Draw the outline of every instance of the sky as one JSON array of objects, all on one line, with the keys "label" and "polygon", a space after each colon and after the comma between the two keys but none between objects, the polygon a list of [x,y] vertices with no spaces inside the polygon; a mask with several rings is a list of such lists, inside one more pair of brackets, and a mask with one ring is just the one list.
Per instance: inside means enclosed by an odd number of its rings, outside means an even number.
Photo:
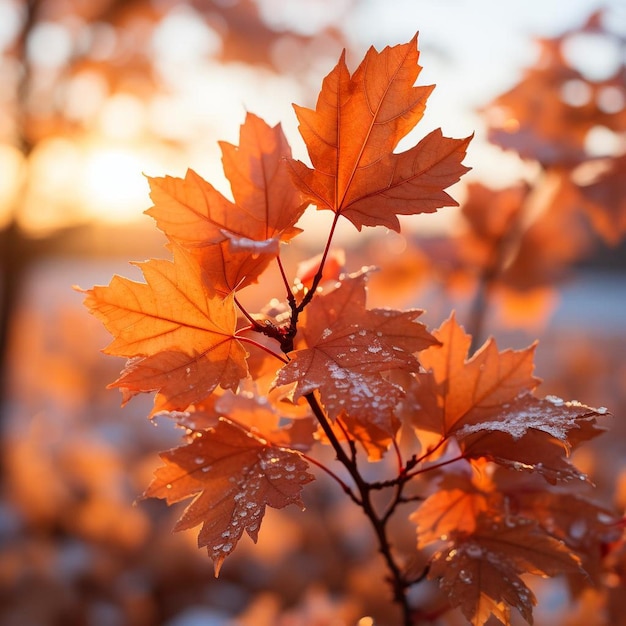
[{"label": "sky", "polygon": [[[285,55],[301,53],[302,76],[298,80],[240,64],[223,65],[206,60],[206,55],[217,49],[220,43],[212,31],[198,21],[189,9],[177,9],[153,34],[153,53],[168,93],[155,98],[149,105],[122,94],[100,103],[97,85],[86,85],[75,106],[95,110],[99,139],[79,149],[62,140],[45,148],[36,164],[39,179],[59,197],[67,197],[69,188],[80,197],[81,210],[89,217],[112,221],[131,220],[149,206],[145,174],[182,176],[190,166],[223,191],[229,190],[222,173],[217,139],[236,143],[246,110],[258,114],[272,124],[281,122],[297,158],[307,159],[291,103],[313,106],[322,80],[336,62],[341,50],[285,50]],[[426,115],[415,131],[415,141],[439,126],[447,136],[463,137],[475,132],[468,159],[473,175],[493,185],[504,185],[520,176],[520,163],[513,155],[500,152],[486,143],[478,108],[515,84],[538,56],[534,37],[552,37],[581,24],[592,11],[607,7],[611,27],[626,31],[626,0],[364,0],[336,0],[330,3],[311,0],[258,0],[266,20],[277,29],[288,27],[306,33],[322,26],[339,23],[349,44],[348,65],[353,70],[369,46],[382,47],[408,41],[419,30],[420,63],[423,68],[417,83],[438,85],[429,99]],[[141,134],[151,127],[190,139],[184,155],[159,152],[154,146],[138,146]],[[32,203],[31,226],[53,227],[72,213],[39,196]],[[45,63],[69,54],[62,37],[49,30],[32,43],[32,54]],[[16,27],[12,0],[0,0],[0,47]],[[625,52],[601,48],[578,56],[597,67],[608,67]],[[0,151],[0,164],[5,172],[11,172],[12,156]]]}]

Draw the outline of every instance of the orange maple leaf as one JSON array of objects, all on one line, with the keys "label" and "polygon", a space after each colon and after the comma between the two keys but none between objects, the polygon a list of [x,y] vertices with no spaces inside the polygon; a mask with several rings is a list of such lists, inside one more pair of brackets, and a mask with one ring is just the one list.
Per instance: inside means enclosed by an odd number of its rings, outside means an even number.
[{"label": "orange maple leaf", "polygon": [[427,498],[414,513],[409,516],[410,520],[417,525],[417,547],[421,548],[437,540],[445,540],[456,532],[471,534],[476,529],[477,519],[480,514],[488,512],[494,505],[494,499],[499,499],[499,494],[481,490],[465,484],[448,488],[441,488]]},{"label": "orange maple leaf", "polygon": [[246,359],[247,353],[235,334],[237,317],[232,294],[225,299],[208,297],[201,268],[181,247],[173,246],[174,261],[152,260],[137,264],[142,270],[147,283],[139,283],[116,275],[108,286],[97,286],[86,292],[85,304],[95,316],[101,320],[114,339],[105,349],[105,353],[133,358],[119,379],[112,385],[121,387],[125,394],[125,399],[141,391],[159,391],[154,410],[184,409],[187,405],[208,395],[218,384],[225,388],[234,388],[247,373]]},{"label": "orange maple leaf", "polygon": [[455,532],[453,546],[440,551],[433,556],[428,578],[440,579],[441,588],[448,595],[452,605],[460,607],[463,613],[473,626],[482,626],[492,614],[504,624],[510,624],[510,606],[517,608],[527,622],[532,623],[532,608],[536,601],[533,594],[519,575],[527,573],[545,576],[581,571],[579,561],[562,543],[544,533],[534,524],[526,520],[503,520],[483,513],[477,517],[477,528],[471,533]]},{"label": "orange maple leaf", "polygon": [[256,282],[271,261],[276,257],[277,249],[272,248],[258,249],[253,252],[245,249],[234,250],[232,246],[233,240],[229,239],[221,242],[192,250],[193,254],[196,258],[198,263],[203,269],[204,282],[209,295],[215,295],[224,298],[233,291],[238,291]]},{"label": "orange maple leaf", "polygon": [[310,449],[314,442],[313,437],[315,426],[312,416],[308,414],[295,417],[280,410],[292,405],[284,402],[274,403],[272,396],[260,395],[256,386],[251,379],[245,379],[240,385],[236,394],[230,391],[225,392],[215,401],[215,409],[216,413],[243,427],[258,436],[276,445],[282,446],[303,451]]},{"label": "orange maple leaf", "polygon": [[176,524],[175,530],[184,530],[203,524],[197,541],[200,547],[206,546],[217,576],[224,560],[234,549],[244,531],[256,542],[266,506],[280,509],[292,503],[303,507],[300,497],[302,486],[315,478],[307,472],[308,465],[299,454],[272,444],[235,425],[231,422],[221,419],[214,429],[199,434],[188,444],[160,454],[166,465],[156,470],[154,479],[145,492],[143,497],[155,497],[164,499],[170,504],[192,497],[194,498]]},{"label": "orange maple leaf", "polygon": [[490,339],[468,360],[467,353],[471,340],[452,316],[433,335],[444,344],[439,348],[431,348],[421,352],[420,361],[427,372],[417,374],[420,383],[414,398],[420,407],[411,416],[416,429],[440,434],[443,440],[451,436],[457,440],[465,458],[487,458],[517,470],[537,471],[551,481],[585,476],[565,460],[570,448],[603,432],[596,422],[597,417],[606,413],[606,409],[594,409],[577,402],[567,402],[555,397],[538,398],[531,394],[540,381],[532,375],[535,345],[520,351],[506,350],[500,353],[494,340]]},{"label": "orange maple leaf", "polygon": [[[380,461],[393,442],[393,438],[390,434],[388,428],[381,428],[370,421],[362,420],[359,414],[353,415],[343,412],[338,417],[331,427],[338,441],[352,440],[360,444],[367,454],[368,461],[373,462]],[[329,443],[328,437],[320,425],[317,430],[316,438],[323,443]]]},{"label": "orange maple leaf", "polygon": [[602,126],[618,134],[626,129],[626,110],[622,107],[610,108],[603,105],[602,92],[608,89],[624,94],[624,83],[626,68],[623,62],[610,77],[599,80],[590,80],[568,59],[567,46],[574,38],[591,34],[612,37],[612,32],[603,25],[601,12],[595,12],[584,26],[572,29],[553,39],[541,39],[537,41],[540,57],[532,68],[527,69],[522,79],[509,91],[499,96],[485,108],[488,119],[490,141],[506,149],[513,149],[523,158],[535,159],[545,165],[561,164],[571,166],[587,159],[589,155],[586,143],[591,129]]},{"label": "orange maple leaf", "polygon": [[278,239],[287,240],[300,231],[293,226],[305,208],[300,194],[290,181],[285,159],[292,154],[280,126],[270,127],[260,118],[248,113],[241,129],[239,147],[221,141],[224,171],[231,184],[234,204],[192,170],[188,170],[185,179],[171,177],[149,178],[154,206],[146,211],[169,238],[188,248],[204,247],[231,238],[241,238],[257,242],[276,239],[276,252]]},{"label": "orange maple leaf", "polygon": [[507,350],[499,354],[495,341],[490,340],[467,361],[467,355],[472,339],[457,322],[454,313],[434,334],[444,346],[423,351],[420,357],[423,367],[431,373],[420,378],[421,398],[423,410],[415,414],[416,426],[447,436],[474,422],[481,413],[510,401],[523,391],[529,391],[535,388],[540,381],[532,375],[534,346],[522,351]]},{"label": "orange maple leaf", "polygon": [[328,209],[349,219],[356,227],[382,225],[399,232],[400,226],[397,216],[431,212],[443,206],[457,206],[456,202],[443,190],[457,181],[469,169],[461,164],[471,137],[460,140],[443,137],[439,129],[430,133],[415,146],[404,152],[394,153],[397,144],[422,118],[427,99],[433,87],[413,86],[420,72],[416,35],[409,43],[386,48],[379,52],[371,47],[352,77],[347,69],[344,52],[337,65],[324,80],[315,111],[295,106],[300,125],[299,129],[306,144],[313,169],[298,161],[290,161],[295,182],[309,200],[320,209]]}]

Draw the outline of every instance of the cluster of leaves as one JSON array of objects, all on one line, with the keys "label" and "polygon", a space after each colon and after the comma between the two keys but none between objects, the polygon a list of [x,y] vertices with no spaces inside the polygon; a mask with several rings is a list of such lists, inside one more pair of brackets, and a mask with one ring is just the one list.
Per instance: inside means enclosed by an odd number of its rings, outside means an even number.
[{"label": "cluster of leaves", "polygon": [[[625,46],[624,36],[607,28],[605,13],[595,12],[581,27],[573,28],[556,37],[536,41],[540,55],[536,64],[527,69],[518,84],[483,107],[489,140],[497,146],[514,153],[534,168],[535,176],[530,180],[497,191],[475,181],[468,186],[468,197],[462,208],[466,229],[457,244],[457,265],[477,277],[481,289],[500,302],[505,310],[514,313],[521,294],[524,298],[523,314],[528,318],[529,302],[533,299],[537,312],[548,302],[551,286],[565,275],[569,267],[591,253],[599,240],[610,246],[618,245],[626,234],[626,159],[610,137],[619,138],[626,130],[626,63],[616,63],[610,75],[594,76],[571,56],[573,45],[591,55],[600,43],[618,50]],[[473,330],[480,330],[480,321],[472,324]],[[597,141],[598,133],[604,133],[604,140]]]},{"label": "cluster of leaves", "polygon": [[[282,130],[248,113],[237,146],[221,143],[225,173],[232,186],[232,201],[191,170],[184,178],[150,178],[153,206],[148,211],[168,238],[173,260],[150,260],[140,264],[145,283],[115,276],[109,285],[87,290],[85,304],[115,337],[105,352],[130,359],[114,386],[121,389],[125,402],[137,393],[156,392],[153,414],[167,414],[187,431],[184,444],[162,454],[163,463],[144,494],[172,503],[192,498],[175,529],[201,526],[199,541],[214,561],[216,575],[245,532],[256,541],[266,507],[301,505],[302,488],[313,479],[312,463],[334,478],[370,521],[388,569],[394,597],[408,626],[420,612],[409,604],[407,589],[427,577],[438,578],[451,606],[458,606],[474,625],[484,624],[491,614],[508,624],[511,605],[530,622],[535,599],[521,574],[548,576],[566,572],[578,587],[600,571],[601,545],[618,538],[613,515],[578,492],[587,477],[567,459],[572,449],[602,432],[596,420],[607,410],[534,394],[539,381],[533,375],[533,349],[500,351],[491,339],[472,355],[469,336],[452,316],[431,332],[418,320],[421,310],[367,309],[368,268],[346,275],[330,249],[337,221],[344,217],[357,227],[381,226],[400,231],[398,216],[432,212],[457,203],[444,191],[468,170],[462,163],[470,139],[451,139],[436,129],[404,152],[395,152],[399,141],[420,122],[432,87],[415,86],[419,71],[417,39],[379,51],[372,48],[351,75],[343,57],[326,77],[315,109],[295,108],[312,167],[293,159]],[[281,248],[301,232],[295,225],[309,203],[334,214],[324,250],[290,280],[281,260]],[[410,505],[410,518],[417,527],[417,548],[428,560],[426,568],[418,573],[406,566],[390,540],[388,522],[402,505]],[[257,282],[273,263],[278,267],[286,292],[260,313],[250,313],[241,303],[238,292]],[[397,457],[397,473],[372,481],[365,478],[363,468],[387,454]],[[317,445],[331,445],[350,482],[315,458]],[[383,511],[376,506],[381,492],[389,497]]]}]

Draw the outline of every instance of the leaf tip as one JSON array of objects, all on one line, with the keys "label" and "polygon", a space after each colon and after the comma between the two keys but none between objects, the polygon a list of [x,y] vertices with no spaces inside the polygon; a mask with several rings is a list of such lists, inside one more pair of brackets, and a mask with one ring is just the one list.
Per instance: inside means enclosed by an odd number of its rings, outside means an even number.
[{"label": "leaf tip", "polygon": [[225,560],[225,555],[221,555],[215,558],[214,559],[214,576],[216,579],[219,578],[219,575],[223,564]]}]

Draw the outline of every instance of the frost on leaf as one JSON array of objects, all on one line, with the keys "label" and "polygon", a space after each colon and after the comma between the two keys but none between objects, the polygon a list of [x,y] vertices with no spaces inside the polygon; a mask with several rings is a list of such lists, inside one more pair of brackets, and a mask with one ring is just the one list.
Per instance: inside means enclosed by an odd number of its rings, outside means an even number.
[{"label": "frost on leaf", "polygon": [[213,559],[217,576],[225,558],[233,551],[244,531],[256,542],[266,506],[282,508],[290,504],[302,505],[300,496],[303,485],[313,480],[313,476],[307,472],[308,466],[297,453],[276,446],[254,436],[226,420],[220,420],[216,427],[197,436],[187,445],[160,454],[165,465],[156,470],[154,478],[143,496],[163,498],[170,504],[190,498],[194,498],[176,524],[175,530],[185,530],[202,524],[198,539],[198,547],[207,547],[209,556]]},{"label": "frost on leaf", "polygon": [[529,573],[545,577],[566,573],[580,572],[579,560],[560,542],[544,533],[532,522],[521,520],[512,521],[493,518],[488,514],[478,516],[476,529],[471,533],[456,533],[450,537],[452,544],[435,554],[431,562],[429,578],[439,579],[442,590],[447,594],[452,605],[458,606],[473,626],[483,626],[492,614],[504,624],[510,624],[510,607],[516,608],[528,623],[532,623],[532,608],[536,601],[534,596],[519,575]]},{"label": "frost on leaf", "polygon": [[158,353],[152,356],[129,360],[118,379],[108,386],[117,387],[122,391],[124,404],[137,393],[156,391],[151,416],[166,411],[184,410],[190,405],[206,399],[220,384],[225,388],[236,386],[239,381],[246,373],[232,357],[241,346],[230,342],[225,342],[207,353],[188,354],[184,352],[168,351]]},{"label": "frost on leaf", "polygon": [[536,471],[551,481],[585,477],[566,460],[570,449],[602,432],[595,419],[607,411],[551,397],[540,399],[531,393],[540,381],[533,376],[534,346],[520,351],[507,350],[499,352],[494,340],[489,340],[470,359],[466,358],[471,339],[451,316],[434,334],[444,346],[427,350],[421,353],[420,360],[427,372],[417,374],[419,386],[415,394],[416,409],[410,417],[416,429],[455,438],[465,458],[486,458],[516,470]]},{"label": "frost on leaf", "polygon": [[359,274],[344,279],[335,290],[326,295],[316,297],[306,311],[304,338],[307,346],[290,353],[291,362],[281,369],[276,380],[277,385],[295,384],[294,399],[319,389],[320,397],[330,417],[335,420],[344,410],[348,415],[358,416],[361,425],[371,423],[389,434],[394,430],[394,410],[403,393],[401,387],[387,380],[383,374],[394,370],[417,371],[419,364],[413,353],[437,342],[421,323],[415,321],[422,311],[367,310],[365,306],[366,296],[365,283],[366,275]]},{"label": "frost on leaf", "polygon": [[308,199],[320,209],[328,209],[349,219],[356,227],[382,225],[399,232],[400,226],[397,216],[436,211],[440,207],[458,205],[444,190],[457,181],[469,169],[461,163],[470,139],[453,139],[444,137],[439,129],[432,132],[413,147],[401,153],[394,152],[398,142],[408,134],[422,118],[427,99],[434,87],[414,86],[421,69],[418,64],[417,35],[409,43],[386,48],[380,52],[371,47],[356,71],[350,76],[343,54],[336,66],[324,80],[315,110],[296,106],[300,132],[306,144],[313,169],[298,161],[290,161],[294,181]]}]

